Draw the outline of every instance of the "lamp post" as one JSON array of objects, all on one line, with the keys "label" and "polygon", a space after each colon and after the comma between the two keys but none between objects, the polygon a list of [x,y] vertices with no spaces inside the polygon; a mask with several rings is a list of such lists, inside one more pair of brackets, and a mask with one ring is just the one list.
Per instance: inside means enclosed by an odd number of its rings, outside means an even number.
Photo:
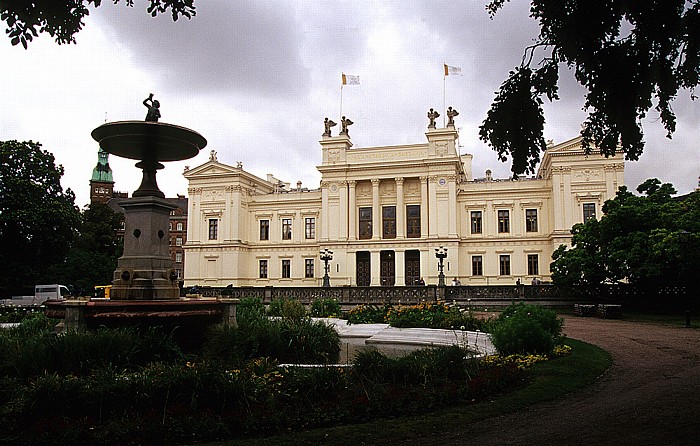
[{"label": "lamp post", "polygon": [[443,287],[445,286],[444,265],[444,260],[447,256],[447,248],[440,246],[439,248],[435,248],[435,254],[438,261],[438,270],[439,272],[438,279],[439,277],[438,286]]},{"label": "lamp post", "polygon": [[330,287],[329,266],[329,262],[333,257],[333,252],[327,249],[320,251],[320,258],[324,263],[324,267],[325,273],[323,279],[323,287]]}]

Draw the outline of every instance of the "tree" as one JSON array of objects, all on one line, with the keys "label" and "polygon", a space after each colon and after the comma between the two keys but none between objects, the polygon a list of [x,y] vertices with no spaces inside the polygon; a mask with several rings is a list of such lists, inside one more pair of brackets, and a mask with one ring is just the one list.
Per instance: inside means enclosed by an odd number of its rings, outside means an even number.
[{"label": "tree", "polygon": [[[510,72],[508,79],[503,83],[480,129],[480,138],[491,146],[504,162],[509,154],[513,159],[512,171],[516,174],[533,172],[546,146],[542,133],[543,124],[542,95],[551,100],[558,99],[559,68],[562,64],[573,70],[576,80],[588,90],[585,103],[589,115],[582,128],[583,144],[589,154],[595,146],[602,155],[609,156],[622,152],[628,160],[637,160],[643,152],[644,144],[641,121],[654,104],[670,139],[675,129],[677,120],[670,104],[681,89],[689,89],[694,100],[694,90],[700,81],[700,1],[689,0],[531,0],[531,17],[539,21],[540,33],[534,44],[526,49],[521,65]],[[494,14],[509,0],[493,0],[486,6],[489,13]],[[536,54],[542,54],[538,68],[531,68]]]},{"label": "tree", "polygon": [[56,168],[54,155],[42,149],[40,143],[28,142],[6,141],[0,143],[0,266],[0,294],[7,295],[33,286],[49,265],[62,261],[67,253],[79,220],[79,213],[74,204],[75,197],[71,189],[63,190],[59,181],[64,172],[62,165]]},{"label": "tree", "polygon": [[[58,44],[75,43],[75,34],[81,30],[84,24],[82,19],[89,14],[88,6],[97,7],[101,6],[102,0],[5,0],[0,7],[0,17],[7,25],[6,33],[11,40],[12,45],[22,44],[26,50],[28,43],[40,33],[48,33],[55,39]],[[194,0],[149,0],[148,12],[154,17],[159,14],[170,10],[173,20],[177,21],[180,16],[190,18],[196,15],[194,4]],[[133,7],[134,0],[125,0],[126,6]],[[116,4],[121,0],[112,0]]]},{"label": "tree", "polygon": [[676,199],[673,185],[662,184],[656,178],[646,181],[636,189],[642,196],[634,195],[623,186],[619,190],[615,198],[604,203],[602,219],[575,225],[572,229],[572,248],[561,246],[554,252],[551,266],[553,281],[559,285],[591,285],[624,281],[644,286],[687,283],[700,273],[697,260],[700,255],[700,191]]},{"label": "tree", "polygon": [[54,264],[48,271],[49,281],[53,282],[69,284],[81,295],[90,294],[96,285],[106,285],[111,283],[113,279],[113,273],[117,266],[117,261],[122,252],[123,247],[117,234],[118,229],[121,228],[124,219],[123,214],[114,211],[106,205],[101,203],[91,203],[82,211],[79,225],[76,232],[76,237],[64,262]]}]

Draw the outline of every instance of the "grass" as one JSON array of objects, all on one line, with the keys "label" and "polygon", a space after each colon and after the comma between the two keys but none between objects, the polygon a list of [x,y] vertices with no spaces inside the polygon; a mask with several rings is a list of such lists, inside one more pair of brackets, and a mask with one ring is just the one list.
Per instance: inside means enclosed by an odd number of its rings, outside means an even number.
[{"label": "grass", "polygon": [[605,351],[596,346],[572,339],[565,339],[565,343],[573,348],[572,354],[555,360],[537,364],[530,369],[528,384],[514,391],[491,400],[470,404],[465,404],[425,415],[381,420],[368,423],[288,433],[272,437],[256,438],[213,443],[209,446],[286,446],[299,444],[310,445],[328,444],[330,438],[337,439],[352,439],[352,444],[399,444],[403,441],[412,440],[422,437],[427,438],[438,432],[442,434],[459,428],[466,424],[514,412],[535,404],[560,398],[576,390],[590,385],[612,365],[611,356]]}]

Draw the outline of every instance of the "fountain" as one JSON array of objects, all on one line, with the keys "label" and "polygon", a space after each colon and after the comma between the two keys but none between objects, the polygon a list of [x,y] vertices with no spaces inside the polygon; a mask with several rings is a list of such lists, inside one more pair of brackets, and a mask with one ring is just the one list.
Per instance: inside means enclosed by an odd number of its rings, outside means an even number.
[{"label": "fountain", "polygon": [[219,322],[235,325],[235,299],[181,299],[178,280],[169,251],[169,215],[176,207],[167,202],[156,181],[156,171],[164,168],[163,162],[184,160],[196,156],[207,143],[205,138],[193,130],[170,124],[158,122],[160,105],[151,94],[143,103],[149,110],[145,121],[125,121],[106,123],[94,129],[91,135],[105,152],[121,157],[140,161],[135,165],[143,170],[142,182],[131,198],[118,202],[125,212],[124,252],[114,273],[110,299],[71,300],[47,303],[47,316],[63,318],[65,331],[84,327],[132,325],[137,323],[184,327],[185,332],[200,331],[201,326]]}]

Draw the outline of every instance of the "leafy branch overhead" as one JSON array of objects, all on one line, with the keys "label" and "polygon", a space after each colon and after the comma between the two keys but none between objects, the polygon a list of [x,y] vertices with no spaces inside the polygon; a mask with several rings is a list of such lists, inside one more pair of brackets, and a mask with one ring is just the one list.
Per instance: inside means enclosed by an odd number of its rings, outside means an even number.
[{"label": "leafy branch overhead", "polygon": [[[480,138],[497,151],[501,160],[513,157],[513,173],[533,172],[545,147],[542,132],[544,121],[541,98],[557,99],[558,70],[562,64],[572,70],[578,82],[588,89],[584,107],[589,113],[582,129],[584,146],[589,153],[596,147],[602,155],[609,156],[622,152],[627,160],[637,160],[643,152],[644,142],[641,122],[653,105],[670,139],[676,127],[676,119],[671,104],[681,89],[690,90],[693,100],[695,89],[700,81],[700,3],[696,0],[532,0],[530,15],[540,23],[540,33],[534,44],[526,49],[521,65],[513,71],[502,85],[480,129]],[[494,0],[486,6],[492,17],[509,0]],[[531,68],[536,55],[541,55],[537,68]]]},{"label": "leafy branch overhead", "polygon": [[[75,35],[84,27],[83,18],[90,14],[88,6],[97,7],[101,6],[102,0],[5,0],[0,3],[0,19],[5,22],[7,26],[6,33],[11,40],[12,45],[22,44],[26,50],[28,43],[41,33],[47,33],[53,37],[58,44],[75,43]],[[173,20],[177,21],[181,16],[189,18],[196,15],[194,4],[194,0],[149,0],[147,12],[153,16],[170,11]],[[125,4],[131,8],[134,4],[134,0],[124,0]],[[116,4],[122,0],[112,0]]]}]

